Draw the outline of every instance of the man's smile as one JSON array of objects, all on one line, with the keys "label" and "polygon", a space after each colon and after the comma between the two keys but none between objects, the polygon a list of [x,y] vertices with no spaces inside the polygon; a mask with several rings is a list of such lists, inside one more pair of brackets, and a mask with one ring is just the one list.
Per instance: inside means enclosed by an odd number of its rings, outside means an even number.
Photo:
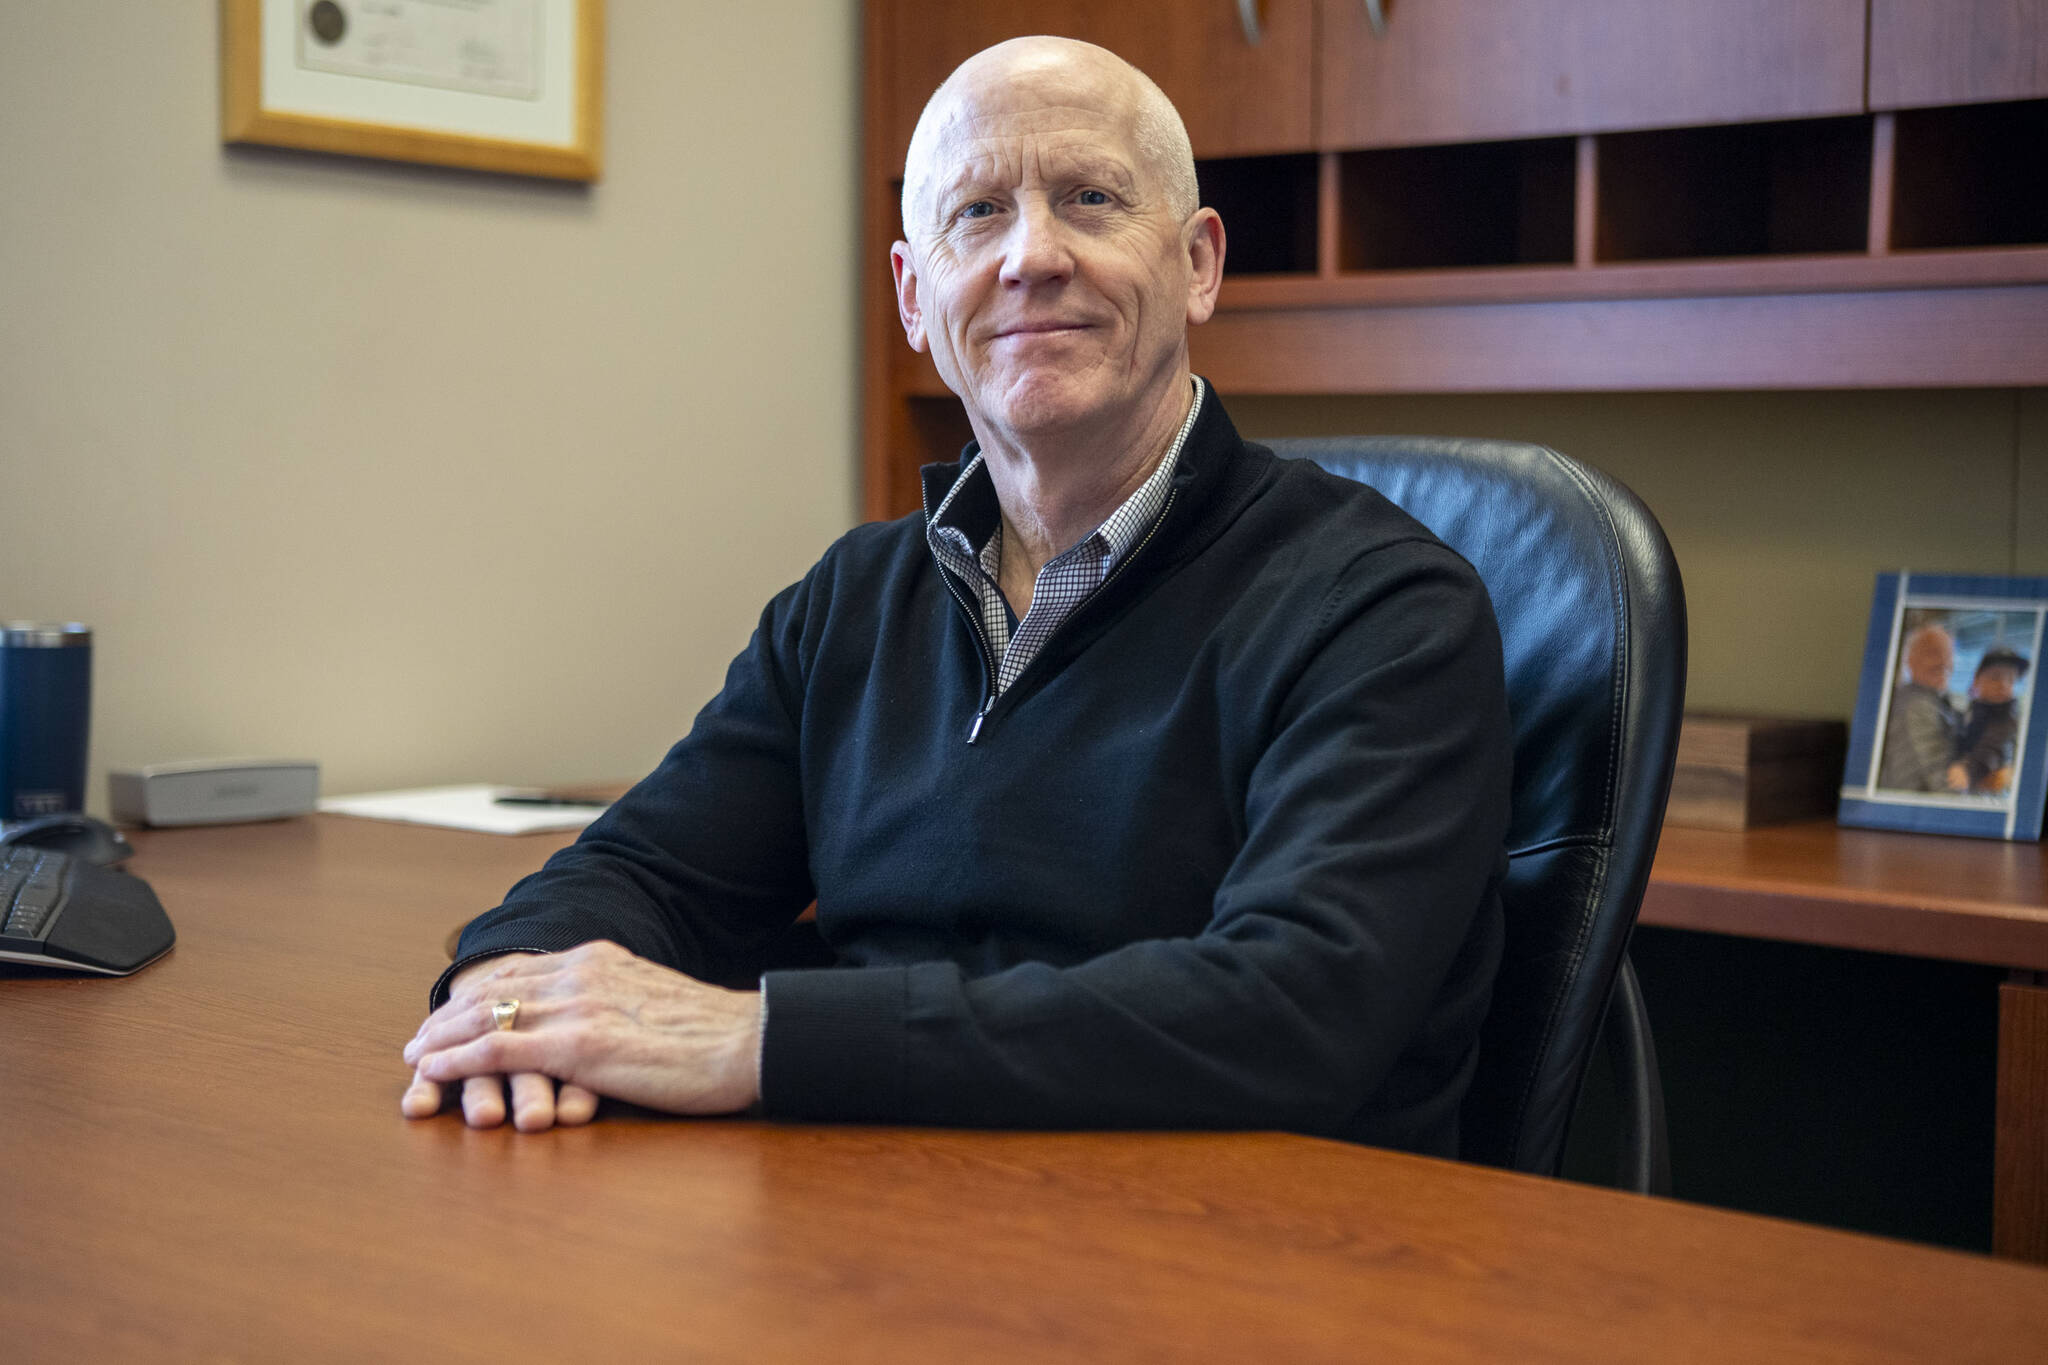
[{"label": "man's smile", "polygon": [[1046,320],[1011,324],[997,329],[991,336],[992,341],[1011,339],[1046,338],[1076,334],[1090,329],[1093,324],[1077,321]]}]

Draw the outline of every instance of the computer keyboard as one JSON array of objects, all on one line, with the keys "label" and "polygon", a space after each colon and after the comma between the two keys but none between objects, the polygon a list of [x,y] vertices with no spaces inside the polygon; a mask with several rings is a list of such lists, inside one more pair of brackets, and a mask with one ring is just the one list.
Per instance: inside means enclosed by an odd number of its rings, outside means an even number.
[{"label": "computer keyboard", "polygon": [[52,849],[18,846],[0,847],[0,960],[110,975],[127,975],[163,955],[175,942],[175,930],[150,886],[136,877]]}]

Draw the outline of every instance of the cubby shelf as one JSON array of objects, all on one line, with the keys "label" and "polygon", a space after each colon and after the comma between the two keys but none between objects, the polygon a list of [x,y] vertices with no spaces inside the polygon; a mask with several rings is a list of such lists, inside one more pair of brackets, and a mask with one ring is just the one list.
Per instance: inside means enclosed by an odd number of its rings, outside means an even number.
[{"label": "cubby shelf", "polygon": [[1893,250],[1985,247],[2048,242],[2048,99],[2023,102],[1902,111],[1896,117],[1890,245]]},{"label": "cubby shelf", "polygon": [[1572,263],[1574,251],[1575,150],[1572,138],[1549,138],[1517,141],[1382,149],[1336,154],[1335,260],[1339,272],[1480,267]]},{"label": "cubby shelf", "polygon": [[1600,262],[1794,255],[1867,251],[1874,119],[1870,116],[1633,132],[1596,138],[1594,258]]},{"label": "cubby shelf", "polygon": [[1354,306],[1381,302],[1473,301],[2033,284],[2048,278],[2048,100],[1853,116],[1482,143],[1236,158],[1199,164],[1205,199],[1221,211],[1231,237],[1225,307]]},{"label": "cubby shelf", "polygon": [[1225,222],[1228,237],[1226,255],[1232,269],[1251,275],[1310,273],[1316,271],[1319,215],[1318,158],[1313,154],[1231,158],[1197,162],[1201,202],[1216,209]]}]

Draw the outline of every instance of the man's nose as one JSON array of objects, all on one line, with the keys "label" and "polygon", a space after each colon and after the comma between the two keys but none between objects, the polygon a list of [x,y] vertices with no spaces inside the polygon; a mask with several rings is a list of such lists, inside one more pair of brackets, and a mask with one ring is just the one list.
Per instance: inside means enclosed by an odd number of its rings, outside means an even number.
[{"label": "man's nose", "polygon": [[1048,204],[1027,200],[1014,218],[1004,244],[1001,278],[1005,284],[1031,284],[1064,278],[1072,273],[1073,261],[1065,229]]}]

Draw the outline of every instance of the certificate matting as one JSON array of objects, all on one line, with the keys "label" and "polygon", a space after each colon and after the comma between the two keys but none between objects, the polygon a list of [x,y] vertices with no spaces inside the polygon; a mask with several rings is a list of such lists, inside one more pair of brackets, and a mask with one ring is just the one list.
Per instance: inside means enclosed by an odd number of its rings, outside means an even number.
[{"label": "certificate matting", "polygon": [[601,86],[602,0],[222,0],[223,139],[566,179],[595,180],[599,173],[599,95]]}]

